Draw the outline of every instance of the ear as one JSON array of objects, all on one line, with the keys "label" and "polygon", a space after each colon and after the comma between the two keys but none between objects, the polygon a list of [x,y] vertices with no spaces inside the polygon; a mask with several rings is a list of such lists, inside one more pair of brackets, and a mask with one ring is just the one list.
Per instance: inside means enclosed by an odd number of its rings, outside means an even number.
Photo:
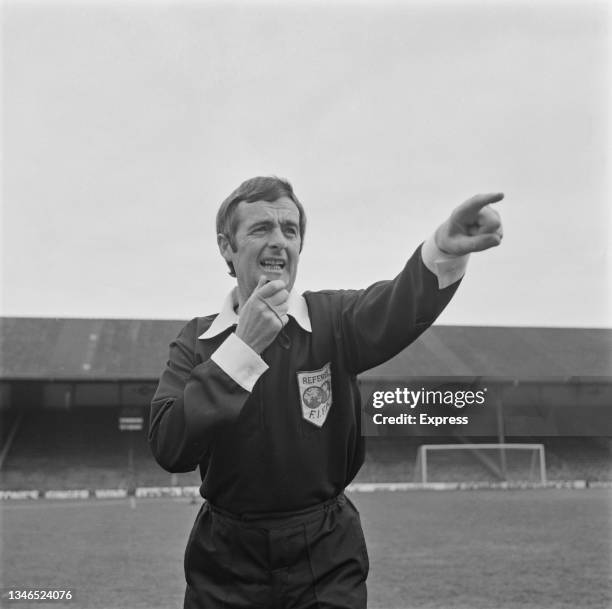
[{"label": "ear", "polygon": [[220,252],[222,256],[227,262],[231,262],[233,250],[229,241],[226,235],[219,233],[217,236],[217,241]]}]

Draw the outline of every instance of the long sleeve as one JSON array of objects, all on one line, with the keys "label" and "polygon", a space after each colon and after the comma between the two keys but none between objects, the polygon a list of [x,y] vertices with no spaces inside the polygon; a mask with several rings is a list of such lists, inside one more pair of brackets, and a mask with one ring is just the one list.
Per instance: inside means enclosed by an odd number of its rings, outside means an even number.
[{"label": "long sleeve", "polygon": [[351,372],[356,374],[380,364],[392,357],[410,344],[433,323],[448,303],[459,285],[459,280],[440,290],[437,276],[425,266],[421,257],[421,246],[408,261],[401,273],[394,280],[377,282],[365,290],[344,292],[341,306],[340,329],[346,361]]},{"label": "long sleeve", "polygon": [[169,358],[152,401],[149,435],[149,442],[155,458],[162,467],[171,472],[193,471],[209,454],[217,431],[237,419],[251,393],[235,380],[214,361],[214,351],[205,359],[197,350],[197,320],[191,320],[170,345]]}]

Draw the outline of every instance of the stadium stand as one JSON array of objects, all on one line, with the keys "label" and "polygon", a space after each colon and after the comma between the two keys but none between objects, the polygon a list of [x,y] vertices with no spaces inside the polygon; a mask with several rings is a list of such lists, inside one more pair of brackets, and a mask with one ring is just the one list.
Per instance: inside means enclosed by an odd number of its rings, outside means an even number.
[{"label": "stadium stand", "polygon": [[[0,376],[3,459],[1,489],[114,488],[154,485],[199,485],[198,472],[171,476],[159,468],[150,455],[146,439],[148,405],[167,352],[167,346],[182,325],[181,321],[2,318]],[[504,423],[502,430],[495,415],[487,424],[487,434],[470,441],[493,442],[500,440],[545,444],[549,480],[612,480],[610,430],[612,399],[612,330],[557,328],[490,328],[435,326],[425,333],[414,345],[389,362],[362,375],[359,381],[366,403],[374,391],[412,383],[427,383],[433,378],[500,387],[498,404]],[[457,442],[457,437],[417,435],[369,437],[366,463],[357,478],[361,482],[414,481],[416,455],[419,444]],[[469,455],[455,453],[438,457],[430,474],[444,480],[495,480],[495,476]],[[142,431],[119,431],[118,419],[127,407],[144,418]]]},{"label": "stadium stand", "polygon": [[[52,411],[30,410],[24,418],[5,463],[2,479],[2,488],[14,490],[28,489],[127,488],[150,485],[169,485],[172,477],[159,468],[152,458],[146,439],[146,432],[119,432],[117,410],[102,407],[85,409],[70,411]],[[182,475],[175,482],[185,485],[199,484],[196,472]]]},{"label": "stadium stand", "polygon": [[[56,489],[131,488],[135,486],[199,486],[198,472],[180,474],[174,477],[160,469],[151,457],[144,433],[136,432],[129,436],[118,431],[116,415],[105,409],[92,409],[85,413],[33,413],[26,417],[5,464],[0,486],[3,490]],[[548,479],[553,480],[612,480],[612,455],[607,438],[529,438],[529,442],[542,442],[546,449]],[[372,438],[368,440],[366,461],[355,482],[385,482],[412,481],[416,479],[415,465],[418,446],[429,439],[414,438]],[[495,482],[500,481],[470,455],[455,453],[438,457],[430,466],[431,481],[446,481]],[[511,463],[512,475],[515,479],[522,473],[519,465]],[[133,449],[133,472],[130,471],[128,454],[130,441]],[[434,442],[456,442],[456,438],[438,438]]]}]

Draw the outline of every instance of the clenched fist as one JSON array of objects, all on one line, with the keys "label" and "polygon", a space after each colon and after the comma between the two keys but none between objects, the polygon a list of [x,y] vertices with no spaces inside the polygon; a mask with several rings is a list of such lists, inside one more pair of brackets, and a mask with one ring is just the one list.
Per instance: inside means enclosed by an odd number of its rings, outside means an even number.
[{"label": "clenched fist", "polygon": [[286,288],[285,282],[281,280],[268,281],[263,275],[259,280],[257,285],[238,313],[239,319],[236,331],[237,336],[257,353],[262,353],[274,340],[283,327],[288,323],[288,301],[289,293]]}]

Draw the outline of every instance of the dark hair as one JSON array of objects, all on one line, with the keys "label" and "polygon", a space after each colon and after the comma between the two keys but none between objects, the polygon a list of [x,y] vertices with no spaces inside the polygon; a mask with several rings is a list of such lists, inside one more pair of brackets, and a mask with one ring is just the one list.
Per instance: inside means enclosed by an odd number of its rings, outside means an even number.
[{"label": "dark hair", "polygon": [[[294,193],[292,186],[288,181],[275,176],[253,177],[245,181],[228,196],[221,204],[216,217],[216,228],[217,234],[222,234],[226,236],[233,251],[236,251],[235,235],[237,228],[237,218],[236,209],[239,203],[243,201],[249,203],[257,201],[273,202],[283,196],[290,198],[295,204],[299,211],[300,253],[303,246],[306,226],[306,215],[302,205]],[[235,270],[232,263],[228,262],[231,277],[235,277]]]}]

